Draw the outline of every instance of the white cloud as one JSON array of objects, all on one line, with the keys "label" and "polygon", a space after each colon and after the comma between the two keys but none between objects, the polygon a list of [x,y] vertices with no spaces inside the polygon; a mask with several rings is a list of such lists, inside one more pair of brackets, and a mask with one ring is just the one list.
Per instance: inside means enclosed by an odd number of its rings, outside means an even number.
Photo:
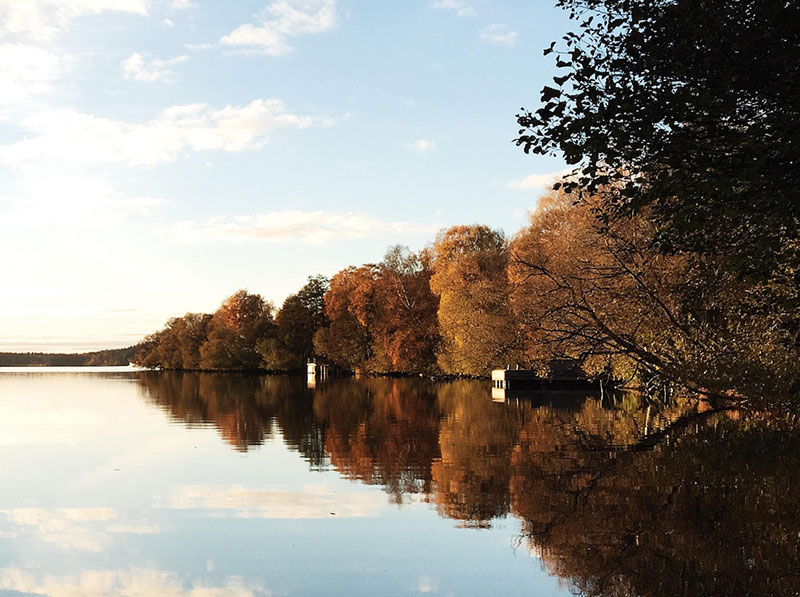
[{"label": "white cloud", "polygon": [[189,55],[182,55],[168,60],[154,59],[147,61],[141,53],[135,52],[122,62],[122,67],[126,78],[141,81],[152,82],[169,78],[174,74],[171,67],[189,60]]},{"label": "white cloud", "polygon": [[322,243],[335,240],[369,238],[373,237],[430,234],[438,229],[439,225],[425,225],[408,222],[384,222],[362,214],[291,210],[230,217],[217,217],[203,222],[191,221],[178,222],[166,230],[167,236],[175,242],[184,243],[228,242],[233,243],[258,242],[280,242],[297,241],[311,243]]},{"label": "white cloud", "polygon": [[0,37],[14,35],[29,39],[40,40],[47,40],[52,38],[67,26],[72,19],[85,15],[99,14],[107,11],[124,12],[142,15],[147,15],[150,5],[150,0],[0,0]]},{"label": "white cloud", "polygon": [[572,171],[568,169],[562,171],[544,174],[532,174],[526,177],[510,181],[506,185],[507,188],[526,191],[529,190],[544,190],[548,189],[559,179],[569,174]]},{"label": "white cloud", "polygon": [[45,92],[50,88],[50,84],[60,77],[61,62],[58,56],[48,51],[28,44],[14,43],[1,43],[0,48],[0,103],[6,104],[15,103]]},{"label": "white cloud", "polygon": [[320,33],[332,29],[337,23],[336,0],[276,0],[267,6],[259,23],[249,23],[242,25],[220,39],[220,43],[224,45],[244,48],[270,55],[280,55],[292,51],[287,39],[300,35]]},{"label": "white cloud", "polygon": [[186,10],[194,7],[193,3],[189,0],[171,0],[170,7],[171,10]]},{"label": "white cloud", "polygon": [[411,143],[409,143],[409,147],[415,150],[420,153],[426,153],[433,150],[435,147],[435,143],[433,140],[425,139],[419,139]]},{"label": "white cloud", "polygon": [[486,43],[499,45],[503,45],[510,48],[514,46],[518,36],[517,32],[509,28],[509,26],[505,24],[492,24],[483,29],[480,34],[480,40]]},{"label": "white cloud", "polygon": [[17,567],[7,567],[0,570],[0,590],[56,597],[98,597],[110,595],[125,595],[131,597],[149,597],[155,595],[162,597],[251,597],[272,595],[270,591],[256,584],[246,584],[240,577],[230,577],[223,580],[222,584],[212,585],[180,578],[176,573],[154,569],[110,570],[85,570],[69,575],[43,574],[39,577],[25,569]]},{"label": "white cloud", "polygon": [[478,15],[477,11],[471,6],[461,0],[436,0],[431,5],[432,9],[448,10],[452,10],[460,17],[477,17]]},{"label": "white cloud", "polygon": [[259,148],[268,141],[270,133],[281,128],[304,128],[312,125],[312,117],[289,113],[282,101],[275,99],[258,99],[245,106],[229,106],[215,111],[204,104],[179,105],[165,109],[152,121],[142,124],[136,124],[103,118],[70,110],[56,110],[37,113],[23,120],[20,125],[34,135],[15,143],[0,146],[0,163],[13,167],[21,167],[36,161],[84,163],[118,163],[132,165],[152,165],[173,160],[187,151],[221,151],[234,152]]}]

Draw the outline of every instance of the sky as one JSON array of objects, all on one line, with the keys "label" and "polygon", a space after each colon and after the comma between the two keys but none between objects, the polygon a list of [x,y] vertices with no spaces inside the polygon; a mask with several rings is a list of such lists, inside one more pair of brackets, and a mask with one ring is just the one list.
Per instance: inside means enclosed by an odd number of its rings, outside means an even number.
[{"label": "sky", "polygon": [[570,23],[552,0],[226,0],[0,0],[0,269],[0,351],[82,351],[129,346],[185,312],[213,312],[226,297],[243,287],[278,305],[314,274],[332,275],[347,266],[379,261],[390,245],[403,244],[417,251],[434,240],[437,231],[454,225],[482,223],[512,235],[523,227],[541,192],[565,165],[559,157],[525,155],[513,142],[518,132],[515,113],[538,105],[539,91],[557,73],[541,50],[568,31]]}]

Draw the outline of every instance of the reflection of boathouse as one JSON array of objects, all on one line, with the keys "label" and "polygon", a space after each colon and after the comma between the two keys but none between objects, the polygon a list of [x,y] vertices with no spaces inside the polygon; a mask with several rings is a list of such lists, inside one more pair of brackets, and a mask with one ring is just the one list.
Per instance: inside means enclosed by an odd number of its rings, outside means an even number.
[{"label": "reflection of boathouse", "polygon": [[562,392],[591,392],[600,390],[600,381],[590,381],[580,370],[568,370],[563,368],[557,375],[545,378],[540,376],[536,371],[528,369],[497,369],[492,371],[492,399],[501,401],[508,399],[532,397],[545,393]]}]

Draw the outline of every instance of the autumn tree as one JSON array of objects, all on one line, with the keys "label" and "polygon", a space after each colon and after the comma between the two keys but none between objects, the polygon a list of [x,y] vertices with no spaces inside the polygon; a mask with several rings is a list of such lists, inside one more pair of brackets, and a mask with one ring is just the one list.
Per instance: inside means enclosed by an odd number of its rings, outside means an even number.
[{"label": "autumn tree", "polygon": [[410,373],[433,373],[437,371],[436,352],[439,342],[437,312],[439,300],[430,289],[430,281],[432,274],[429,252],[424,251],[419,254],[411,252],[408,248],[399,245],[390,248],[378,268],[375,283],[374,297],[377,316],[374,323],[373,350],[379,360],[385,363],[388,371]]},{"label": "autumn tree", "polygon": [[301,369],[314,353],[313,339],[316,332],[326,325],[327,319],[324,312],[324,295],[330,283],[326,277],[320,275],[311,277],[302,289],[286,298],[275,318],[275,336],[262,340],[256,348],[261,355],[267,368],[281,370]]},{"label": "autumn tree", "polygon": [[240,290],[225,300],[208,323],[208,338],[200,350],[200,364],[203,369],[220,370],[255,370],[263,367],[262,357],[256,350],[256,346],[274,333],[273,306],[259,295],[249,293],[245,290]]},{"label": "autumn tree", "polygon": [[333,276],[330,282],[330,287],[324,296],[324,312],[329,322],[327,326],[318,330],[314,338],[315,351],[341,366],[351,370],[367,367],[374,355],[372,344],[371,328],[375,319],[373,292],[375,276],[375,266],[366,265],[361,267],[349,267]]},{"label": "autumn tree", "polygon": [[770,311],[741,320],[736,311],[749,286],[733,273],[717,265],[712,281],[702,277],[714,264],[705,259],[703,269],[695,266],[702,257],[696,254],[669,255],[659,251],[652,241],[658,227],[645,211],[629,219],[597,218],[606,208],[606,196],[600,192],[575,205],[570,195],[559,191],[543,199],[528,228],[520,232],[511,243],[510,279],[514,285],[512,303],[525,334],[528,357],[535,361],[556,358],[576,359],[592,374],[608,373],[617,379],[671,382],[720,398],[731,391],[755,401],[779,403],[788,397],[797,381],[797,352],[790,338]]},{"label": "autumn tree", "polygon": [[430,282],[431,288],[440,299],[438,315],[442,343],[439,350],[438,363],[444,371],[450,373],[486,375],[491,369],[520,361],[517,327],[509,303],[509,288],[506,271],[508,256],[505,238],[502,233],[481,225],[456,226],[439,233],[431,249],[433,257],[433,275]]},{"label": "autumn tree", "polygon": [[[685,311],[701,318],[700,326],[686,319],[688,335],[704,335],[695,329],[715,320],[730,333],[743,323],[749,334],[733,334],[732,342],[747,339],[754,347],[716,345],[717,355],[706,354],[709,361],[750,351],[770,355],[800,348],[800,210],[794,174],[800,161],[800,33],[800,4],[783,0],[558,0],[578,26],[558,45],[554,42],[544,53],[553,53],[563,74],[541,92],[542,107],[518,114],[519,143],[526,152],[561,155],[575,168],[572,176],[561,184],[580,201],[603,191],[608,201],[599,216],[602,224],[643,216],[650,222],[649,241],[658,252],[692,262],[685,265],[687,278],[691,280]],[[779,357],[774,375],[785,379],[784,358]],[[711,303],[724,286],[724,307]],[[686,333],[678,332],[676,342],[684,343]]]},{"label": "autumn tree", "polygon": [[168,369],[200,369],[200,348],[207,338],[207,331],[211,315],[196,313],[188,313],[182,317],[171,318],[163,329],[145,338],[136,354],[135,361],[138,365],[146,367]]},{"label": "autumn tree", "polygon": [[328,326],[320,330],[315,339],[316,351],[346,368],[372,372],[429,373],[437,371],[435,352],[439,342],[437,319],[438,298],[430,290],[431,267],[428,253],[415,254],[403,246],[391,247],[381,263],[348,268],[340,272],[331,280],[330,289],[325,295],[325,314],[329,322]]}]

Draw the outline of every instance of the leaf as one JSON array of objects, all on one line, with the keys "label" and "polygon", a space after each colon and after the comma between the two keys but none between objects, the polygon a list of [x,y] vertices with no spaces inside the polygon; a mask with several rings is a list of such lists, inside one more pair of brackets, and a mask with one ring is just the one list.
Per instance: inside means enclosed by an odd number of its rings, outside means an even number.
[{"label": "leaf", "polygon": [[541,99],[543,102],[547,102],[553,99],[557,98],[561,96],[561,91],[551,87],[545,86],[542,90],[541,95]]}]

